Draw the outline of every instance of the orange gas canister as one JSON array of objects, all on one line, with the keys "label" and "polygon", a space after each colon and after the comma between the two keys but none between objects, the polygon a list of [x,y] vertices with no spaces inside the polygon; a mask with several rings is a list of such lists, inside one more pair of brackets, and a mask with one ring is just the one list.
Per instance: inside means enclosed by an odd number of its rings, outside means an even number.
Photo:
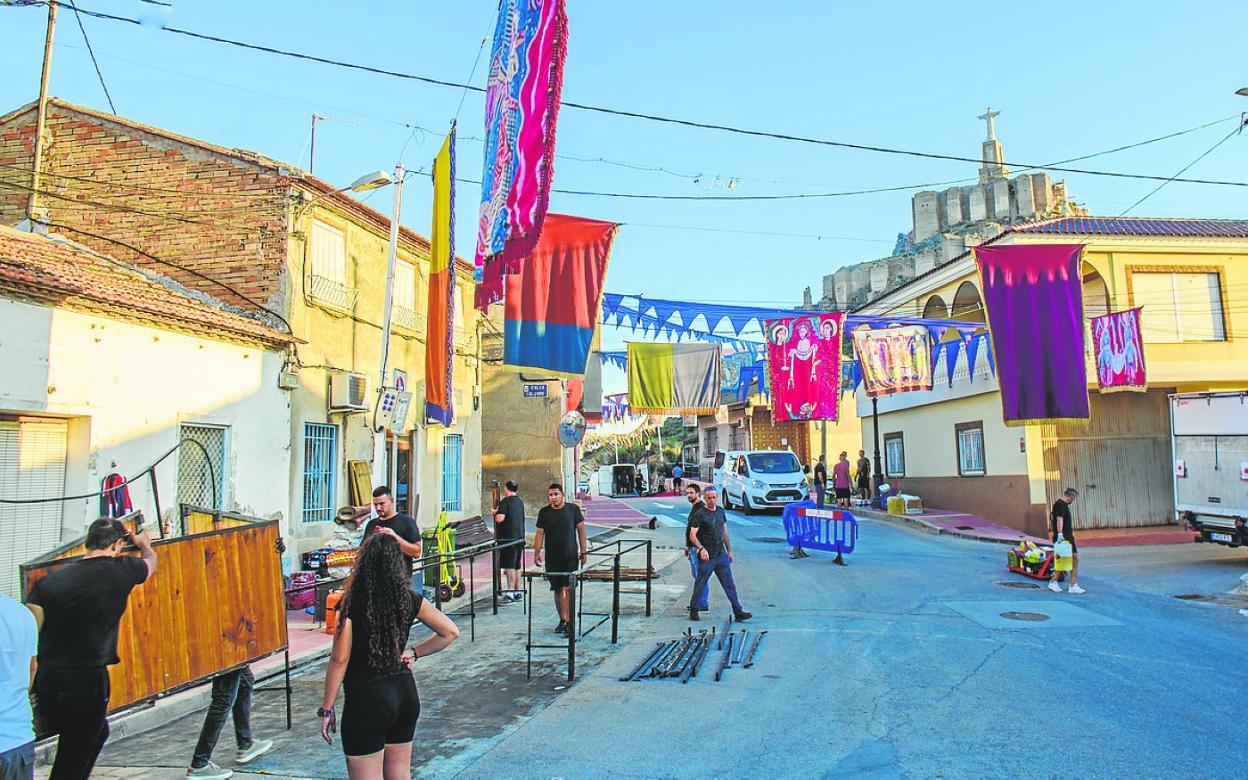
[{"label": "orange gas canister", "polygon": [[333,590],[328,593],[326,600],[325,619],[325,631],[329,634],[333,635],[336,631],[339,616],[338,611],[338,606],[343,596],[343,590]]}]

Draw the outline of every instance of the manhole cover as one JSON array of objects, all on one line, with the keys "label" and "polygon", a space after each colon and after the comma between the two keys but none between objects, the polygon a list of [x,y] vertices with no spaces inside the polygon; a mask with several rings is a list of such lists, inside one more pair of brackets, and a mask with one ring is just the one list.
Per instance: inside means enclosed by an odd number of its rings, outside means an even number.
[{"label": "manhole cover", "polygon": [[787,542],[786,538],[774,537],[756,537],[748,539],[750,541],[760,543],[771,543],[782,544]]},{"label": "manhole cover", "polygon": [[1039,589],[1043,586],[1037,583],[1021,581],[998,581],[994,584],[1005,587],[1024,589]]},{"label": "manhole cover", "polygon": [[1042,613],[1010,611],[1000,613],[1000,616],[1005,619],[1029,622],[1040,622],[1049,620],[1050,616]]}]

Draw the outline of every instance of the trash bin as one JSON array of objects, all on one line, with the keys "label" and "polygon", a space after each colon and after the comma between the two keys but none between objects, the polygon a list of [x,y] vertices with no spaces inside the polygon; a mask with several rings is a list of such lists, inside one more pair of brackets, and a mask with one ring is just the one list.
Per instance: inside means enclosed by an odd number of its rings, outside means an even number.
[{"label": "trash bin", "polygon": [[440,564],[435,556],[439,556],[441,552],[438,543],[438,534],[436,529],[428,529],[421,532],[422,539],[423,577],[422,581],[425,587],[436,588],[440,582],[439,575]]}]

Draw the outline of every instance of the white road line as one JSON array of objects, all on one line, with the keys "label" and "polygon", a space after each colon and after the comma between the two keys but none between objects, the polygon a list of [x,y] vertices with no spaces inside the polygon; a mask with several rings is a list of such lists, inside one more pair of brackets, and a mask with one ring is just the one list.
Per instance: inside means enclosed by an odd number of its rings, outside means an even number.
[{"label": "white road line", "polygon": [[665,509],[673,509],[676,507],[673,505],[655,502],[655,505],[660,508]]},{"label": "white road line", "polygon": [[667,527],[678,527],[683,528],[685,525],[685,521],[681,521],[664,514],[656,514],[655,516],[661,524]]}]

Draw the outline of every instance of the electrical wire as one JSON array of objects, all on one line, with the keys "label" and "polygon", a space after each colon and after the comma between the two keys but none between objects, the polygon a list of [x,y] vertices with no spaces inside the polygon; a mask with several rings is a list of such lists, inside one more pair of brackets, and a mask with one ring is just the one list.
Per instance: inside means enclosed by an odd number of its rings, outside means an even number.
[{"label": "electrical wire", "polygon": [[1181,169],[1173,176],[1161,183],[1122,212],[1117,216],[1121,218],[1175,180],[1184,173],[1217,149],[1234,136],[1240,133],[1244,126],[1248,126],[1248,119],[1246,119],[1233,130]]},{"label": "electrical wire", "polygon": [[112,113],[116,115],[117,113],[110,93],[92,47],[83,22],[79,10],[73,0],[67,0],[70,7],[74,12],[76,20],[82,34],[88,52],[103,91]]},{"label": "electrical wire", "polygon": [[[141,67],[227,88],[307,106],[354,114],[375,121],[411,130],[400,154],[401,160],[408,144],[418,131],[433,134],[431,129],[412,123],[358,112],[352,109],[331,106],[205,78],[105,53],[99,55]],[[650,172],[696,181],[707,174],[677,171],[667,167],[614,160],[602,157],[585,157],[556,152],[555,158],[577,162],[608,165],[637,171]],[[1053,162],[1048,165],[1058,165],[1090,159],[1136,148],[1182,136],[1241,117],[1236,114],[1146,140]],[[974,182],[977,177],[962,178],[875,189],[858,189],[858,194],[867,194],[949,186]],[[736,181],[782,184],[817,187],[832,186],[825,183],[798,182],[735,176]],[[456,139],[465,142],[484,143],[484,138],[459,132]],[[67,43],[56,46],[72,49],[80,49]],[[1030,171],[1036,168],[1021,168],[1016,173]],[[730,199],[749,199],[745,195]],[[833,194],[822,197],[840,196]]]},{"label": "electrical wire", "polygon": [[[989,161],[979,158],[824,139],[774,131],[758,130],[605,107],[571,101],[561,100],[562,107],[589,112],[684,127],[714,131],[743,136],[917,158],[983,164],[994,162],[1015,169],[1032,169],[1117,178],[1189,183],[1216,186],[1248,187],[1248,182],[1183,178],[1026,163],[1011,161]],[[350,62],[212,35],[166,25],[159,27],[161,31],[239,48],[379,75],[415,81],[432,85],[484,93],[486,88],[441,79]],[[83,10],[88,16],[142,27],[141,20],[101,12]],[[62,4],[61,0],[41,0],[41,4]]]}]

